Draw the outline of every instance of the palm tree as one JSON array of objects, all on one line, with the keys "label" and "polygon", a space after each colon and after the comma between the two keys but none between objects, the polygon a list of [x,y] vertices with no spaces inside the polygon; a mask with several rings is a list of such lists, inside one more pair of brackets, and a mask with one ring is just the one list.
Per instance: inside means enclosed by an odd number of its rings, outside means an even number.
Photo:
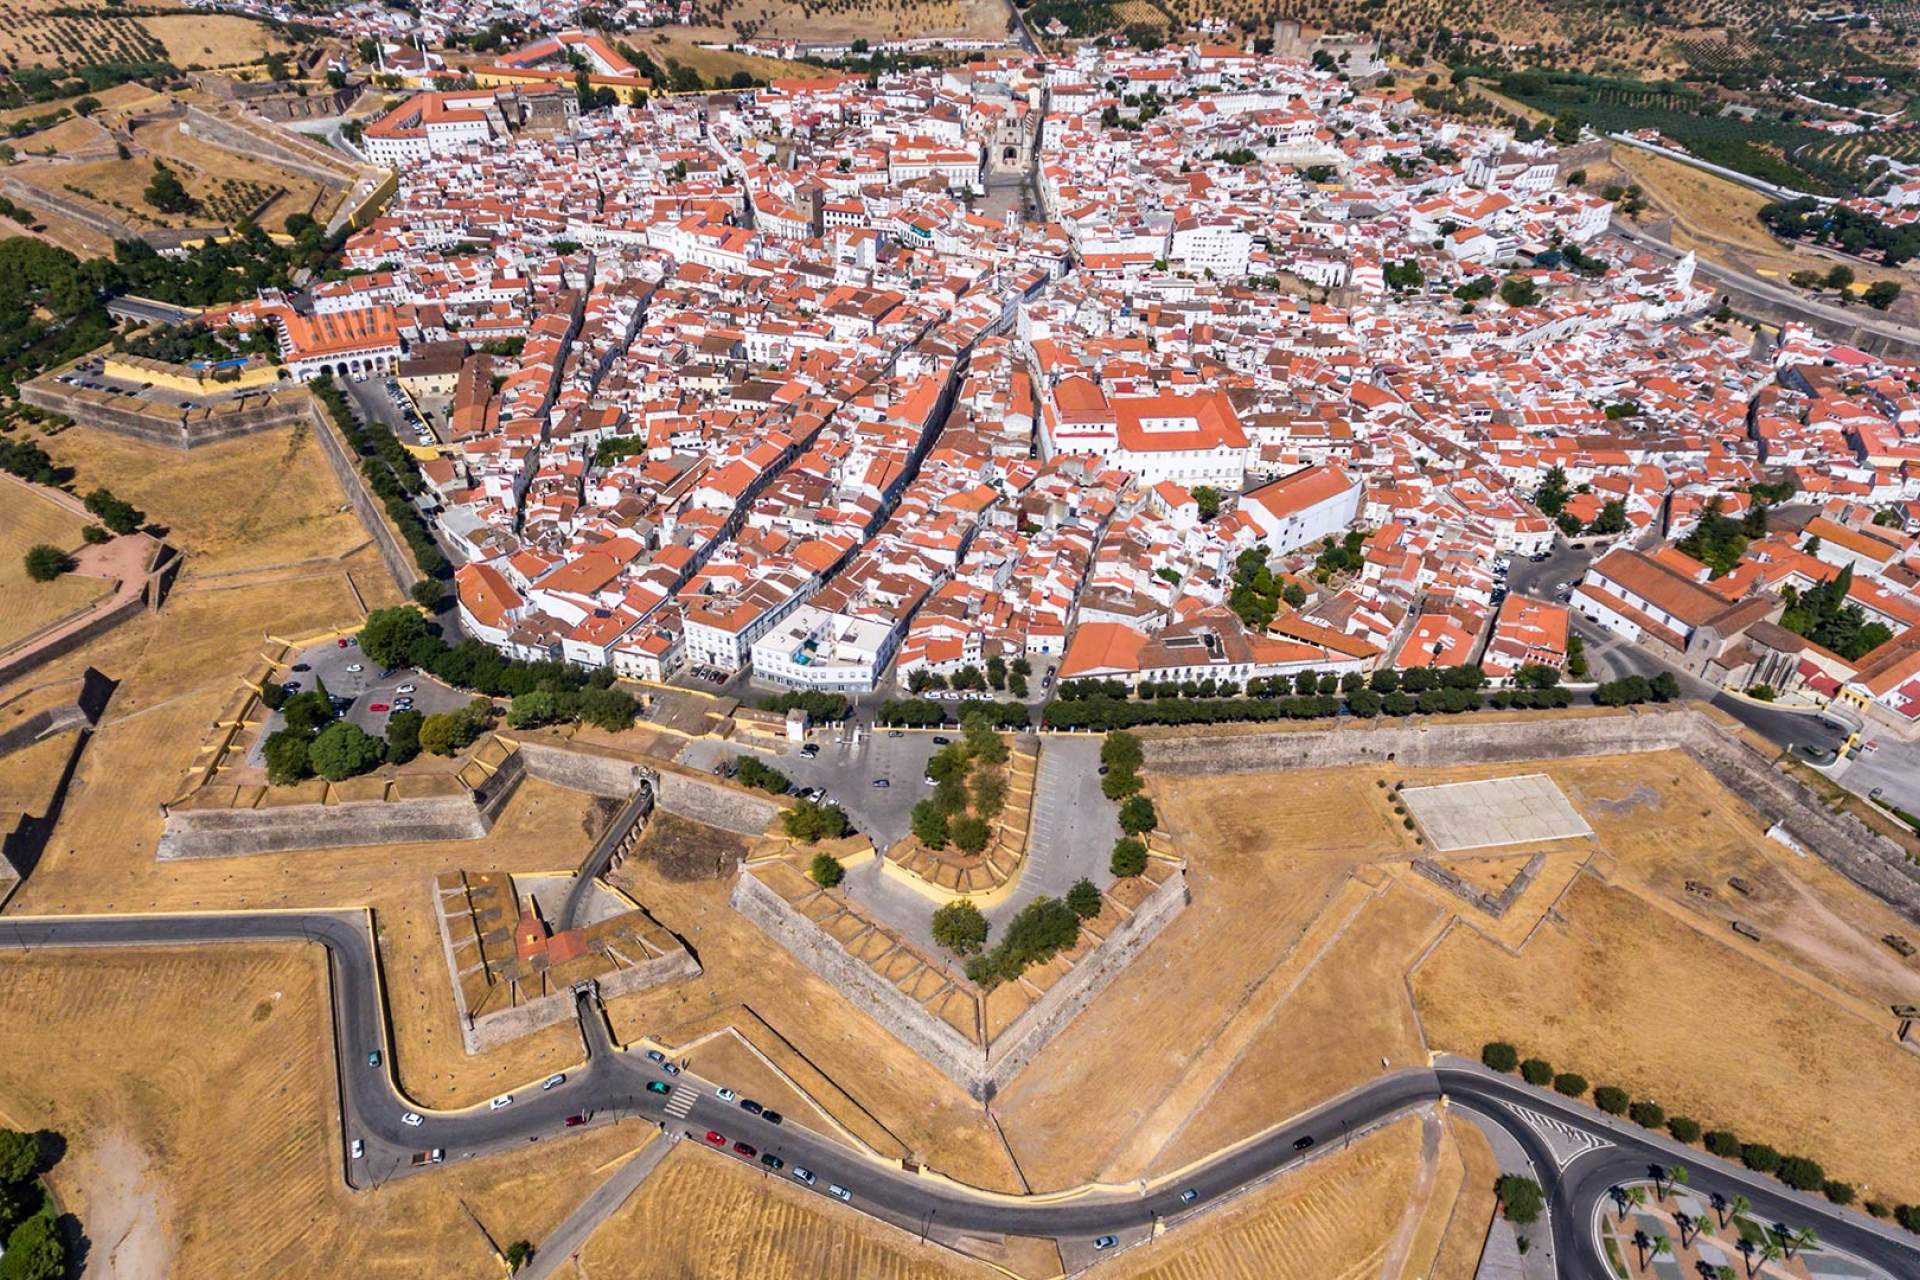
[{"label": "palm tree", "polygon": [[1759,1246],[1760,1254],[1764,1262],[1770,1263],[1780,1261],[1784,1255],[1784,1251],[1777,1242],[1770,1238],[1762,1241]]},{"label": "palm tree", "polygon": [[1736,1246],[1737,1251],[1742,1255],[1745,1263],[1747,1277],[1751,1280],[1754,1270],[1754,1255],[1756,1251],[1756,1247],[1751,1239],[1743,1235],[1739,1240]]},{"label": "palm tree", "polygon": [[1696,1216],[1690,1215],[1683,1210],[1677,1210],[1674,1215],[1675,1221],[1680,1231],[1680,1242],[1683,1247],[1688,1244],[1690,1231],[1696,1235],[1704,1227],[1704,1215]]},{"label": "palm tree", "polygon": [[1614,1185],[1609,1190],[1608,1195],[1616,1204],[1619,1216],[1618,1220],[1623,1221],[1630,1203],[1630,1198],[1626,1190],[1618,1185]]},{"label": "palm tree", "polygon": [[1743,1194],[1736,1194],[1732,1199],[1729,1210],[1729,1219],[1737,1219],[1751,1211],[1751,1201]]},{"label": "palm tree", "polygon": [[1782,1243],[1786,1246],[1788,1259],[1792,1257],[1795,1249],[1804,1250],[1818,1244],[1818,1236],[1812,1227],[1805,1227],[1783,1236]]},{"label": "palm tree", "polygon": [[1656,1259],[1673,1253],[1673,1243],[1666,1235],[1659,1235],[1653,1239],[1651,1249],[1652,1257]]},{"label": "palm tree", "polygon": [[1690,1185],[1690,1171],[1685,1165],[1677,1165],[1668,1170],[1668,1181],[1675,1187],[1685,1187]]},{"label": "palm tree", "polygon": [[1636,1208],[1645,1206],[1648,1200],[1648,1192],[1644,1186],[1635,1186],[1627,1189],[1626,1194],[1629,1201]]},{"label": "palm tree", "polygon": [[1643,1271],[1647,1268],[1646,1254],[1652,1243],[1644,1230],[1636,1230],[1633,1235],[1632,1241],[1639,1253],[1639,1269]]},{"label": "palm tree", "polygon": [[1722,1264],[1715,1268],[1713,1272],[1713,1280],[1737,1280],[1736,1272],[1731,1266]]},{"label": "palm tree", "polygon": [[1720,1193],[1716,1191],[1710,1195],[1710,1204],[1714,1211],[1719,1226],[1725,1227],[1725,1211],[1727,1207],[1726,1198]]}]

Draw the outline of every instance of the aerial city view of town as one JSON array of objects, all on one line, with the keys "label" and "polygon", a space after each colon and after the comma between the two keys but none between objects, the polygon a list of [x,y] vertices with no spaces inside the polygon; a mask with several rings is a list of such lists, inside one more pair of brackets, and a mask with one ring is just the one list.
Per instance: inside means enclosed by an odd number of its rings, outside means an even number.
[{"label": "aerial city view of town", "polygon": [[1920,9],[1892,0],[1833,10],[1767,0],[621,0],[10,0],[0,45],[0,1280],[357,1276],[682,1280],[1914,1280],[1920,1273],[1920,424]]}]

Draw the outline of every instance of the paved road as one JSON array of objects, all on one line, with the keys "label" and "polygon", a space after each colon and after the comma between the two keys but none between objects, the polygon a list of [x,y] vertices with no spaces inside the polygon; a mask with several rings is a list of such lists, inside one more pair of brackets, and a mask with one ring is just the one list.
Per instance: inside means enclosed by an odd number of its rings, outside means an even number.
[{"label": "paved road", "polygon": [[[0,920],[0,947],[196,944],[310,940],[326,946],[329,957],[345,1178],[358,1189],[413,1172],[407,1153],[442,1148],[449,1163],[564,1135],[569,1114],[602,1124],[630,1113],[704,1146],[708,1130],[772,1154],[816,1174],[818,1193],[834,1182],[851,1190],[853,1207],[911,1229],[1051,1236],[1077,1250],[1096,1235],[1129,1233],[1200,1209],[1313,1154],[1302,1142],[1317,1148],[1445,1096],[1506,1129],[1538,1169],[1551,1206],[1551,1245],[1561,1276],[1607,1277],[1588,1228],[1607,1188],[1679,1159],[1694,1167],[1697,1191],[1746,1194],[1762,1217],[1815,1228],[1824,1242],[1885,1267],[1888,1277],[1920,1275],[1920,1249],[1910,1238],[1558,1097],[1458,1061],[1385,1075],[1161,1185],[1126,1191],[1098,1190],[1037,1203],[1027,1198],[979,1193],[941,1179],[913,1175],[793,1124],[774,1125],[716,1097],[711,1085],[683,1075],[671,1081],[654,1062],[614,1046],[594,1001],[579,1002],[589,1061],[549,1091],[530,1081],[505,1108],[426,1112],[417,1128],[401,1121],[409,1105],[394,1087],[381,982],[364,912],[293,912],[188,916],[26,917]],[[1584,1153],[1563,1162],[1545,1131],[1512,1109],[1518,1104],[1567,1133],[1587,1134]],[[362,1160],[345,1157],[345,1143],[357,1137],[367,1144]],[[674,1100],[645,1089],[649,1080],[671,1084]],[[367,1065],[375,1050],[382,1052],[380,1067]]]},{"label": "paved road", "polygon": [[653,803],[650,787],[643,787],[628,797],[577,869],[555,923],[556,931],[566,931],[582,924],[579,916],[592,892],[594,881],[604,873],[627,833]]}]

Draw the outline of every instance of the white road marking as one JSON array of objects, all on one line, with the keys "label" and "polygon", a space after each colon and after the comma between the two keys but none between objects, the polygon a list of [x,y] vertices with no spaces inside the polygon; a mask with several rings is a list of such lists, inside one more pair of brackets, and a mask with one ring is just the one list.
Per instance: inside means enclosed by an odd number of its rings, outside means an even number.
[{"label": "white road marking", "polygon": [[684,1084],[676,1086],[664,1110],[667,1115],[677,1119],[684,1119],[694,1105],[699,1095],[697,1090]]},{"label": "white road marking", "polygon": [[1585,1130],[1528,1108],[1507,1101],[1504,1105],[1544,1139],[1555,1158],[1557,1166],[1562,1171],[1575,1160],[1592,1151],[1609,1148],[1615,1144]]}]

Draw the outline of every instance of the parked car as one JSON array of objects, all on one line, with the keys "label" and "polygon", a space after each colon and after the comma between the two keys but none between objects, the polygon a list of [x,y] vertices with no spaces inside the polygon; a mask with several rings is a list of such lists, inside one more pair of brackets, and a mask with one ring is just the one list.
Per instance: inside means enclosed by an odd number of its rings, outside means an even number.
[{"label": "parked car", "polygon": [[365,1149],[363,1140],[357,1138],[352,1141],[351,1148],[351,1158],[356,1159],[363,1158]]},{"label": "parked car", "polygon": [[791,1173],[792,1178],[810,1186],[814,1185],[817,1181],[816,1175],[804,1167],[796,1166]]},{"label": "parked car", "polygon": [[385,703],[372,703],[368,708],[371,714],[383,714],[388,713],[391,709],[389,705]]},{"label": "parked car", "polygon": [[304,673],[311,670],[310,664],[304,663],[296,663],[291,668],[292,671],[298,673]]},{"label": "parked car", "polygon": [[1315,1139],[1310,1136],[1304,1136],[1295,1140],[1293,1144],[1293,1149],[1297,1151],[1302,1151],[1311,1147],[1314,1143]]},{"label": "parked car", "polygon": [[870,785],[875,788],[890,788],[890,780],[886,778],[876,778],[871,781]]},{"label": "parked car", "polygon": [[744,1141],[737,1141],[733,1143],[732,1150],[736,1153],[751,1158],[758,1155],[757,1149]]},{"label": "parked car", "polygon": [[584,1113],[576,1113],[566,1117],[564,1123],[565,1127],[576,1127],[584,1125],[587,1121],[588,1116]]},{"label": "parked car", "polygon": [[728,1102],[736,1101],[736,1095],[734,1091],[729,1088],[722,1087],[716,1090],[716,1095],[720,1100]]},{"label": "parked car", "polygon": [[849,1202],[852,1198],[851,1192],[847,1189],[837,1184],[829,1184],[828,1193],[840,1199]]},{"label": "parked car", "polygon": [[286,692],[290,694],[299,692],[303,686],[302,682],[298,680],[286,681],[281,688]]},{"label": "parked car", "polygon": [[1181,1193],[1180,1198],[1181,1203],[1186,1204],[1192,1204],[1198,1197],[1197,1189],[1192,1188],[1188,1188]]},{"label": "parked car", "polygon": [[411,1112],[405,1112],[402,1117],[402,1123],[410,1127],[420,1127],[423,1123],[423,1117],[417,1113]]},{"label": "parked car", "polygon": [[764,1107],[756,1101],[751,1099],[741,1099],[738,1104],[742,1110],[754,1115],[763,1115]]},{"label": "parked car", "polygon": [[951,740],[948,736],[936,735],[931,739],[934,746],[945,746],[950,745]]},{"label": "parked car", "polygon": [[346,670],[350,673],[358,674],[364,671],[364,664],[358,663],[348,664]]},{"label": "parked car", "polygon": [[646,1052],[646,1057],[657,1064],[664,1064],[665,1060],[664,1056],[660,1051],[654,1050],[650,1050]]},{"label": "parked car", "polygon": [[819,747],[817,744],[809,743],[802,747],[799,753],[803,758],[812,759],[816,757],[819,753]]},{"label": "parked car", "polygon": [[723,1135],[717,1131],[709,1130],[705,1136],[706,1140],[714,1145],[724,1147],[727,1141]]},{"label": "parked car", "polygon": [[762,1112],[762,1119],[768,1123],[777,1126],[781,1124],[783,1120],[782,1114],[769,1109]]},{"label": "parked car", "polygon": [[412,694],[417,691],[417,686],[412,683],[405,683],[398,686],[395,690],[396,694],[405,695]]},{"label": "parked car", "polygon": [[783,1167],[784,1161],[779,1157],[771,1153],[760,1156],[760,1162],[770,1170],[777,1171]]},{"label": "parked car", "polygon": [[499,1110],[511,1105],[514,1101],[513,1095],[508,1094],[498,1096],[489,1101],[489,1109],[495,1111]]},{"label": "parked car", "polygon": [[1117,1236],[1109,1234],[1094,1239],[1093,1246],[1094,1250],[1104,1250],[1112,1248],[1118,1244]]},{"label": "parked car", "polygon": [[678,1076],[681,1072],[681,1068],[670,1062],[664,1062],[660,1064],[663,1072],[669,1076]]},{"label": "parked car", "polygon": [[547,1078],[543,1083],[541,1087],[544,1092],[564,1083],[567,1077],[564,1073],[556,1073]]}]

